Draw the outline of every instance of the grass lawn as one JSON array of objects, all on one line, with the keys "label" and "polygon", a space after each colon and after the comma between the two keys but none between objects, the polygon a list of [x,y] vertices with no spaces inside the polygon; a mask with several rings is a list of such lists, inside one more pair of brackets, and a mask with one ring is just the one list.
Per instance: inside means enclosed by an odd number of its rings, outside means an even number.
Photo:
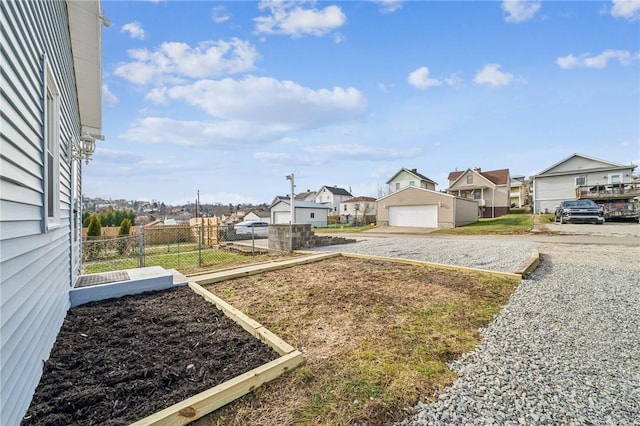
[{"label": "grass lawn", "polygon": [[328,233],[353,233],[367,231],[375,228],[375,225],[354,226],[341,224],[337,224],[335,225],[331,225],[325,228],[314,228],[313,232],[317,234]]},{"label": "grass lawn", "polygon": [[496,234],[506,235],[529,233],[533,227],[533,215],[529,214],[509,214],[498,218],[486,219],[480,219],[478,222],[457,228],[435,230],[433,233],[469,235]]},{"label": "grass lawn", "polygon": [[[221,269],[229,267],[272,260],[290,255],[284,253],[279,255],[269,254],[257,254],[253,256],[249,255],[218,250],[202,250],[202,266],[199,266],[199,254],[196,247],[196,251],[178,252],[174,252],[166,253],[166,245],[163,254],[161,249],[154,252],[157,254],[147,254],[154,250],[148,250],[145,259],[145,266],[160,266],[166,269],[175,269],[184,274],[191,274],[201,272],[204,270]],[[88,262],[83,265],[84,270],[83,274],[88,274],[127,269],[133,269],[138,267],[138,255],[121,257],[99,262]]]},{"label": "grass lawn", "polygon": [[418,400],[427,401],[432,399],[435,391],[450,385],[456,377],[446,364],[473,349],[481,339],[478,329],[487,325],[508,299],[519,282],[511,278],[440,270],[433,268],[389,262],[338,257],[315,263],[212,284],[208,289],[250,316],[305,354],[305,364],[238,400],[195,422],[194,426],[287,425],[382,425],[401,420]]}]

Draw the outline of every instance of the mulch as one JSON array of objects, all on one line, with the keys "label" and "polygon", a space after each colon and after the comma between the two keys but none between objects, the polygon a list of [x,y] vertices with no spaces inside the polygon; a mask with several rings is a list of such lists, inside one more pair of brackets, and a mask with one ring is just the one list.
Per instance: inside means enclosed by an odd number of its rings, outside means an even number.
[{"label": "mulch", "polygon": [[129,424],[278,358],[278,354],[227,317],[213,305],[187,287],[147,293],[90,303],[70,309],[49,358],[44,364],[43,374],[27,413],[22,421],[22,425],[120,425]]}]

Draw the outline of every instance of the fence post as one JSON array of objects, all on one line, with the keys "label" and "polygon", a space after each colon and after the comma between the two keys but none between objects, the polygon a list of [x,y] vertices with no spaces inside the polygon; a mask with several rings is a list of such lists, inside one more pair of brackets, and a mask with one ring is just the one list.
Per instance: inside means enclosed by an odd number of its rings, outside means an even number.
[{"label": "fence post", "polygon": [[138,267],[140,268],[144,267],[145,262],[144,259],[144,226],[140,224],[139,229],[139,260],[138,264],[139,263]]},{"label": "fence post", "polygon": [[199,226],[199,243],[198,247],[199,255],[198,260],[199,258],[198,266],[201,267],[202,267],[202,253],[203,233],[203,227],[202,222]]}]

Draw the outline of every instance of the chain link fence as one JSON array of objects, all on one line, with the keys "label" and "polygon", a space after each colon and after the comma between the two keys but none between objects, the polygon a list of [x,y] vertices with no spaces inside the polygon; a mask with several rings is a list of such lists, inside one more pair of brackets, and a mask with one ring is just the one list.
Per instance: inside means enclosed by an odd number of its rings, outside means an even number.
[{"label": "chain link fence", "polygon": [[274,256],[267,248],[267,236],[254,233],[238,234],[232,226],[208,225],[174,225],[168,226],[144,228],[144,227],[133,228],[130,235],[114,237],[84,237],[82,244],[82,252],[83,274],[87,274],[151,266],[160,266],[166,269],[175,269],[187,274],[206,269],[214,269],[254,261],[256,256],[270,257]]}]

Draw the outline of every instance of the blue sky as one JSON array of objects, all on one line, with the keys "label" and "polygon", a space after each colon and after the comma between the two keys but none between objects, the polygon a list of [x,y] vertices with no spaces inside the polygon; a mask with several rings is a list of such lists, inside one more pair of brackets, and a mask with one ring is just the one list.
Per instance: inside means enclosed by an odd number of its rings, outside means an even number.
[{"label": "blue sky", "polygon": [[374,196],[401,167],[416,168],[446,190],[448,172],[477,166],[485,170],[509,168],[512,175],[532,176],[575,152],[621,164],[640,163],[640,1],[393,1],[297,2],[123,1],[102,0],[103,13],[112,24],[103,30],[103,134],[93,160],[82,171],[85,196],[161,201],[172,204],[193,203],[199,189],[201,203],[262,203],[289,192],[288,174],[295,173],[296,193],[330,184],[352,190],[353,196]]}]

